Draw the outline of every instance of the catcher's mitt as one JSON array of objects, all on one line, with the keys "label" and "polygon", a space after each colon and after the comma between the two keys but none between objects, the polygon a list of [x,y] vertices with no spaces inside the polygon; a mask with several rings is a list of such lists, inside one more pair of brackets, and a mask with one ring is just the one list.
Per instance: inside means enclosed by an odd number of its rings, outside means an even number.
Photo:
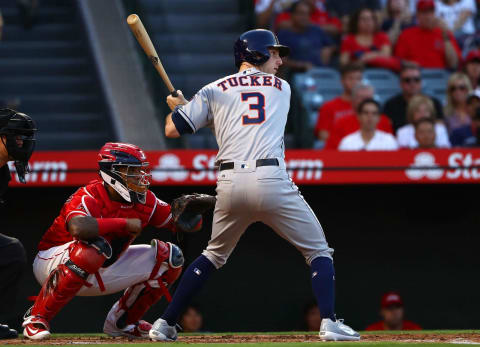
[{"label": "catcher's mitt", "polygon": [[202,217],[202,214],[215,206],[216,201],[216,197],[206,194],[193,193],[188,195],[183,195],[173,200],[171,207],[172,218],[177,228],[181,231],[187,232],[192,231],[196,228]]}]

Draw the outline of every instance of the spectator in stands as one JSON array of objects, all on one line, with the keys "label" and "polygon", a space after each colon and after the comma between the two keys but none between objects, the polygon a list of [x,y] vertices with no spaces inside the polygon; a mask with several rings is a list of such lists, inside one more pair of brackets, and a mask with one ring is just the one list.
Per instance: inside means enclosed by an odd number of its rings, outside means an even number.
[{"label": "spectator in stands", "polygon": [[343,138],[340,143],[338,149],[344,151],[356,151],[365,150],[369,151],[382,150],[397,150],[398,146],[393,135],[376,129],[380,119],[380,105],[373,99],[366,99],[359,104],[357,111],[357,116],[360,126],[359,130]]},{"label": "spectator in stands", "polygon": [[4,20],[3,22],[3,17],[1,11],[0,12],[0,41],[2,38],[3,28]]},{"label": "spectator in stands", "polygon": [[388,0],[386,4],[386,15],[381,26],[381,30],[387,33],[390,41],[391,45],[394,46],[401,32],[405,29],[414,25],[413,17],[409,9],[409,5],[408,0]]},{"label": "spectator in stands", "polygon": [[391,57],[391,45],[387,34],[378,30],[379,28],[375,14],[371,9],[365,8],[355,13],[351,18],[349,22],[349,32],[342,40],[340,51],[340,64],[344,65],[354,61],[358,61],[371,66],[377,66],[387,59]]},{"label": "spectator in stands", "polygon": [[[341,33],[342,29],[342,23],[338,18],[330,16],[326,10],[323,1],[313,0],[303,0],[308,4],[310,8],[310,20],[312,24],[318,26],[331,36],[336,37]],[[274,27],[275,31],[283,29],[292,29],[291,14],[290,10],[281,13],[276,17]]]},{"label": "spectator in stands", "polygon": [[466,57],[464,63],[464,72],[469,78],[473,90],[479,86],[480,74],[480,49],[476,49],[469,52]]},{"label": "spectator in stands", "polygon": [[179,321],[184,333],[185,332],[189,332],[188,333],[201,331],[203,324],[203,316],[198,306],[196,305],[189,305],[181,316]]},{"label": "spectator in stands", "polygon": [[287,10],[292,4],[299,0],[255,0],[256,27],[263,28],[267,29],[272,27],[274,20],[278,14],[282,12]]},{"label": "spectator in stands", "polygon": [[469,79],[466,75],[460,72],[458,72],[451,75],[448,81],[447,88],[447,104],[445,107],[445,119],[447,127],[450,133],[454,130],[465,125],[471,125],[471,119],[468,115],[467,108],[467,99],[472,89]]},{"label": "spectator in stands", "polygon": [[479,145],[478,139],[480,126],[479,122],[480,118],[480,89],[477,88],[470,93],[467,99],[467,107],[468,115],[472,120],[470,125],[465,125],[454,130],[451,132],[450,139],[452,146],[470,147]]},{"label": "spectator in stands", "polygon": [[[391,119],[395,132],[402,126],[408,123],[406,118],[407,110],[407,106],[409,101],[413,96],[421,94],[422,84],[420,68],[416,65],[411,63],[407,63],[403,65],[399,75],[400,81],[400,85],[402,92],[394,96],[385,102],[383,112]],[[439,100],[433,97],[430,97],[434,104],[437,118],[442,119],[443,117],[443,108]]]},{"label": "spectator in stands", "polygon": [[444,68],[455,69],[460,61],[460,51],[457,43],[451,32],[445,26],[441,27],[441,22],[435,16],[435,4],[434,0],[418,0],[417,5],[417,12],[416,16],[418,25],[405,29],[399,36],[395,49],[395,56],[405,61],[409,61],[414,62],[425,68]]},{"label": "spectator in stands", "polygon": [[321,322],[321,318],[317,303],[316,302],[312,300],[311,302],[307,303],[307,304],[304,309],[304,324],[303,328],[307,331],[319,331]]},{"label": "spectator in stands", "polygon": [[278,35],[279,41],[283,44],[289,46],[291,50],[289,57],[284,61],[284,65],[294,71],[305,71],[310,69],[315,66],[323,66],[329,63],[332,54],[334,50],[333,42],[329,36],[320,28],[310,23],[310,6],[304,1],[299,1],[292,6],[291,11],[291,17],[292,29],[279,30]]},{"label": "spectator in stands", "polygon": [[475,31],[474,17],[477,11],[475,1],[473,0],[440,0],[436,2],[435,11],[435,15],[444,22],[447,28],[452,31],[457,40],[461,40],[468,35],[473,35]]},{"label": "spectator in stands", "polygon": [[381,303],[380,316],[382,317],[382,321],[372,324],[365,329],[368,331],[395,330],[421,330],[422,328],[417,324],[410,321],[404,319],[405,314],[404,309],[404,304],[402,299],[398,293],[394,292],[388,292],[382,296]]},{"label": "spectator in stands", "polygon": [[[415,137],[415,131],[414,124],[424,118],[429,118],[435,121],[436,117],[434,105],[432,101],[429,97],[422,95],[416,95],[410,99],[407,109],[407,120],[410,123],[399,128],[397,132],[397,141],[400,147],[413,149],[418,147],[418,143]],[[450,146],[447,129],[443,123],[435,122],[436,143],[436,147],[449,148]]]},{"label": "spectator in stands", "polygon": [[[340,118],[334,121],[331,133],[327,140],[325,149],[337,149],[340,142],[344,137],[360,129],[360,125],[356,114],[352,114]],[[354,110],[357,110],[360,104],[367,99],[373,99],[374,95],[374,90],[372,86],[361,83],[359,83],[352,89],[352,106]],[[382,114],[378,123],[377,129],[385,132],[393,134],[393,131],[390,119],[386,116]]]},{"label": "spectator in stands", "polygon": [[344,31],[348,30],[348,24],[351,16],[362,8],[366,8],[370,9],[375,12],[375,17],[380,18],[382,6],[379,0],[326,0],[325,5],[327,10],[332,16],[340,18],[343,24]]},{"label": "spectator in stands", "polygon": [[435,140],[436,138],[435,127],[435,123],[433,119],[429,118],[422,118],[414,124],[415,128],[415,138],[418,144],[417,149],[429,149],[436,148]]},{"label": "spectator in stands", "polygon": [[336,120],[348,115],[355,114],[352,105],[352,91],[355,86],[361,82],[363,75],[363,65],[356,63],[351,63],[340,68],[341,77],[341,81],[343,88],[343,93],[339,96],[323,104],[319,110],[317,121],[315,128],[315,136],[321,141],[326,141],[332,130],[333,125]]}]

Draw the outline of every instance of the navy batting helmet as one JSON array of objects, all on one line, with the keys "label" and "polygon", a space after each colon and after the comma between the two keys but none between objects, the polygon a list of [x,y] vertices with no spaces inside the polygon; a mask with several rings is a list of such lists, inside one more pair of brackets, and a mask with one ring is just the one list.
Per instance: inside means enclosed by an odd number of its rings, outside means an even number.
[{"label": "navy batting helmet", "polygon": [[280,44],[275,34],[269,30],[259,29],[251,30],[244,33],[238,38],[234,45],[235,65],[239,68],[242,62],[247,62],[257,66],[264,64],[270,57],[269,48],[277,48],[281,57],[287,56],[290,50],[288,47]]}]

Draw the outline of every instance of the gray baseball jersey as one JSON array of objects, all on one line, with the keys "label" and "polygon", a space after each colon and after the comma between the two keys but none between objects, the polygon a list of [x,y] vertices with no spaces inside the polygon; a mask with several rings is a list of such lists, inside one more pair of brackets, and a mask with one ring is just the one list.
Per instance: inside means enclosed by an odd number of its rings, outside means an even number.
[{"label": "gray baseball jersey", "polygon": [[[218,268],[224,265],[248,225],[258,221],[263,222],[296,247],[304,256],[309,265],[316,257],[332,257],[333,249],[328,247],[322,227],[313,212],[289,177],[285,167],[283,138],[289,109],[291,91],[288,82],[274,76],[251,68],[218,80],[202,88],[188,104],[177,108],[171,117],[180,133],[194,132],[203,127],[213,128],[219,147],[217,161],[234,163],[233,168],[220,171],[217,183],[217,197],[212,228],[212,235],[204,255]],[[256,166],[256,160],[276,158],[279,166]]]},{"label": "gray baseball jersey", "polygon": [[252,68],[218,80],[207,85],[200,90],[188,104],[177,109],[179,114],[186,120],[194,132],[203,127],[210,127],[214,132],[219,148],[216,161],[236,160],[246,160],[264,158],[284,157],[284,149],[283,138],[290,102],[290,87],[287,82],[273,75],[264,73]]}]

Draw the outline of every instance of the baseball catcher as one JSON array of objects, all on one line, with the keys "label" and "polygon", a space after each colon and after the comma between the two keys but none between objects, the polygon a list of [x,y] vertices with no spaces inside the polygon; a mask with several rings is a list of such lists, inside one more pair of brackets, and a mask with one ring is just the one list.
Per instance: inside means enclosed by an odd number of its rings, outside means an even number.
[{"label": "baseball catcher", "polygon": [[[99,152],[98,159],[101,180],[96,180],[78,190],[68,198],[60,213],[39,243],[39,251],[33,263],[34,274],[42,286],[33,306],[25,313],[24,336],[38,340],[48,338],[50,334],[49,321],[75,296],[98,296],[124,291],[122,297],[116,302],[108,313],[102,331],[111,336],[125,336],[131,338],[147,338],[151,324],[141,319],[145,312],[163,296],[170,300],[168,288],[180,275],[184,259],[180,248],[173,244],[153,239],[150,245],[130,245],[147,225],[171,230],[198,231],[202,223],[201,213],[213,206],[214,198],[210,197],[211,206],[206,206],[202,198],[199,203],[182,198],[173,207],[157,198],[149,189],[150,182],[149,165],[143,151],[135,145],[119,143],[106,143]],[[202,210],[196,205],[202,205]]]},{"label": "baseball catcher", "polygon": [[[32,154],[34,149],[35,143],[34,135],[36,131],[34,121],[28,116],[11,109],[0,109],[0,209],[3,203],[2,197],[8,186],[11,176],[7,163],[9,161],[15,161],[16,171],[21,182],[25,183],[25,176],[28,166],[28,161]],[[17,286],[26,263],[26,258],[25,251],[21,243],[18,239],[9,237],[1,233],[0,234],[0,301],[5,304],[0,305],[0,314],[12,315],[12,311],[7,308],[11,308],[15,300],[17,290]],[[16,338],[18,335],[14,329],[10,329],[7,325],[0,324],[0,339]]]}]

